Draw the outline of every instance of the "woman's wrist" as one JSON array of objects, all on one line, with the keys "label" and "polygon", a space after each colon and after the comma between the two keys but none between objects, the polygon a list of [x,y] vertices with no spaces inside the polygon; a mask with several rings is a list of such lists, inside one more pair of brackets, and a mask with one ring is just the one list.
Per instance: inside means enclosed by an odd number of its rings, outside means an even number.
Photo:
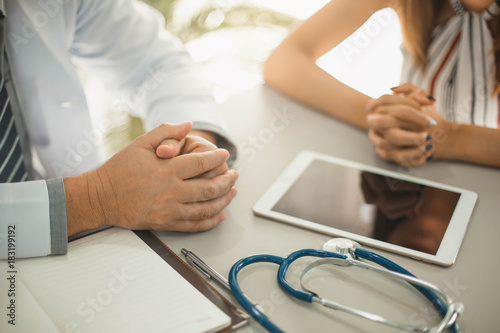
[{"label": "woman's wrist", "polygon": [[434,157],[438,159],[454,159],[457,155],[457,151],[458,145],[457,141],[459,130],[459,124],[453,124],[449,122],[445,121],[441,121],[437,126],[430,131],[432,138],[433,143],[435,146]]}]

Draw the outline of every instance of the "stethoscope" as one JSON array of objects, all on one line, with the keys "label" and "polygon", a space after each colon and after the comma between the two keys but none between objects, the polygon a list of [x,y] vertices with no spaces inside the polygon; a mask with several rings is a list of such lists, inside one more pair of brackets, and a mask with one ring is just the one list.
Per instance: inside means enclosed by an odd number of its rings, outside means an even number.
[{"label": "stethoscope", "polygon": [[[463,305],[459,303],[454,303],[448,295],[435,285],[418,278],[397,264],[373,252],[362,249],[358,243],[347,239],[337,238],[324,243],[323,250],[309,249],[304,249],[296,251],[285,257],[265,254],[253,255],[242,259],[235,263],[229,272],[229,281],[230,287],[236,299],[247,312],[265,328],[270,332],[275,333],[282,332],[263,312],[260,306],[247,297],[242,291],[237,281],[237,276],[241,269],[251,264],[265,262],[276,263],[279,267],[277,276],[279,285],[288,293],[294,297],[310,303],[314,302],[331,309],[342,311],[383,324],[411,332],[440,332],[449,328],[451,332],[459,332],[457,321],[458,316],[463,312]],[[408,282],[428,299],[442,316],[441,322],[434,327],[421,327],[411,326],[393,321],[372,313],[346,306],[333,301],[322,298],[316,293],[304,287],[303,278],[311,269],[326,264],[332,264],[338,266],[353,266],[377,272],[388,277],[394,277]],[[286,280],[286,274],[290,265],[296,260],[306,256],[322,258],[309,264],[301,270],[300,278],[301,290],[294,287]],[[386,269],[380,268],[364,261],[370,261]]]}]

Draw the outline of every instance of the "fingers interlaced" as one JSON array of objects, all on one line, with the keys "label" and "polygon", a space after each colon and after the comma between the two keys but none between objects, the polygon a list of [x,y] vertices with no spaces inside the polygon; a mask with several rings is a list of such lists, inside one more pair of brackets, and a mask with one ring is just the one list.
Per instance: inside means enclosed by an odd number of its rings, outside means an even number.
[{"label": "fingers interlaced", "polygon": [[377,128],[379,130],[383,130],[395,127],[399,127],[405,129],[413,131],[422,131],[431,126],[433,126],[434,122],[432,118],[420,111],[406,105],[385,105],[378,108],[376,112],[368,114],[366,120],[369,127]]},{"label": "fingers interlaced", "polygon": [[419,132],[407,131],[400,128],[394,128],[387,130],[384,134],[384,138],[389,142],[395,145],[404,146],[423,146],[427,144],[428,138],[428,133],[424,132]]},{"label": "fingers interlaced", "polygon": [[434,148],[433,147],[425,133],[416,133],[405,131],[398,129],[395,129],[382,133],[376,131],[370,130],[368,135],[370,140],[374,145],[378,155],[385,160],[395,162],[405,167],[416,167],[424,164],[432,153]]},{"label": "fingers interlaced", "polygon": [[395,95],[384,95],[370,102],[367,106],[367,112],[372,113],[379,111],[381,107],[393,105],[405,105],[410,108],[417,110],[419,110],[422,105],[413,99],[403,97],[405,96]]},{"label": "fingers interlaced", "polygon": [[185,144],[185,138],[179,140],[174,139],[170,139],[162,141],[156,150],[156,153],[159,158],[172,158],[179,155],[181,152]]},{"label": "fingers interlaced", "polygon": [[223,195],[217,198],[211,200],[205,201],[201,201],[190,203],[184,204],[180,212],[181,216],[178,219],[185,220],[201,220],[205,219],[210,218],[218,214],[230,203],[232,199],[236,194],[236,189],[233,188],[229,191]]},{"label": "fingers interlaced", "polygon": [[184,147],[183,148],[182,153],[185,154],[195,152],[202,152],[207,151],[214,150],[218,148],[216,145],[209,141],[201,137],[194,135],[188,135],[186,138],[186,143]]},{"label": "fingers interlaced", "polygon": [[209,151],[192,154],[181,155],[176,158],[176,160],[172,160],[180,178],[184,179],[190,179],[201,175],[226,163],[229,157],[229,152],[224,149],[217,149]]},{"label": "fingers interlaced", "polygon": [[209,179],[200,178],[190,179],[183,182],[183,191],[177,198],[180,202],[185,203],[200,202],[214,199],[224,195],[231,190],[237,178],[237,172],[233,170],[230,170],[225,173],[216,177]]}]

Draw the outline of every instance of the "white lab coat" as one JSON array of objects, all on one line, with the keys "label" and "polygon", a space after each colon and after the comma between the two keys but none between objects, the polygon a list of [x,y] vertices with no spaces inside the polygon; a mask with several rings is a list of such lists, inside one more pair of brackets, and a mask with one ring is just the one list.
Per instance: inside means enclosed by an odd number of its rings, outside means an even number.
[{"label": "white lab coat", "polygon": [[[164,122],[192,121],[198,129],[209,130],[225,136],[217,117],[215,104],[208,84],[200,78],[200,72],[180,46],[164,29],[163,17],[151,8],[135,0],[65,0],[13,1],[5,1],[7,18],[6,35],[6,50],[10,62],[13,81],[34,155],[42,164],[36,172],[46,178],[79,174],[101,165],[96,145],[110,124],[105,122],[92,123],[83,89],[75,68],[75,64],[96,75],[119,102],[127,105],[134,114],[143,117],[147,131]],[[13,190],[17,185],[0,185],[0,241],[7,222],[17,223],[22,229],[16,234],[28,243],[35,244],[18,256],[45,255],[50,247],[50,237],[46,238],[48,222],[48,199],[46,188],[38,182],[32,182]],[[31,193],[21,206],[34,208],[19,212],[19,197],[22,192]],[[38,236],[29,231],[38,230]]]}]

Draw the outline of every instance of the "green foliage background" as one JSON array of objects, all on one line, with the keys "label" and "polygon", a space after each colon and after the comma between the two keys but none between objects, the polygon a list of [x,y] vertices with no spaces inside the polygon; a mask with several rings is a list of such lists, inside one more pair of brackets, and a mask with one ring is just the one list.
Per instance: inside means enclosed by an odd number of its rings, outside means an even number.
[{"label": "green foliage background", "polygon": [[[295,19],[287,15],[272,10],[254,6],[244,1],[232,0],[234,1],[212,0],[207,0],[198,8],[194,8],[190,20],[178,28],[172,24],[176,8],[181,2],[190,0],[142,0],[156,9],[164,15],[166,23],[166,28],[179,38],[184,43],[199,37],[209,32],[230,28],[236,28],[246,26],[263,27],[282,26],[287,27],[295,21]],[[210,24],[209,18],[215,15],[219,18],[220,23],[216,25]]]}]

